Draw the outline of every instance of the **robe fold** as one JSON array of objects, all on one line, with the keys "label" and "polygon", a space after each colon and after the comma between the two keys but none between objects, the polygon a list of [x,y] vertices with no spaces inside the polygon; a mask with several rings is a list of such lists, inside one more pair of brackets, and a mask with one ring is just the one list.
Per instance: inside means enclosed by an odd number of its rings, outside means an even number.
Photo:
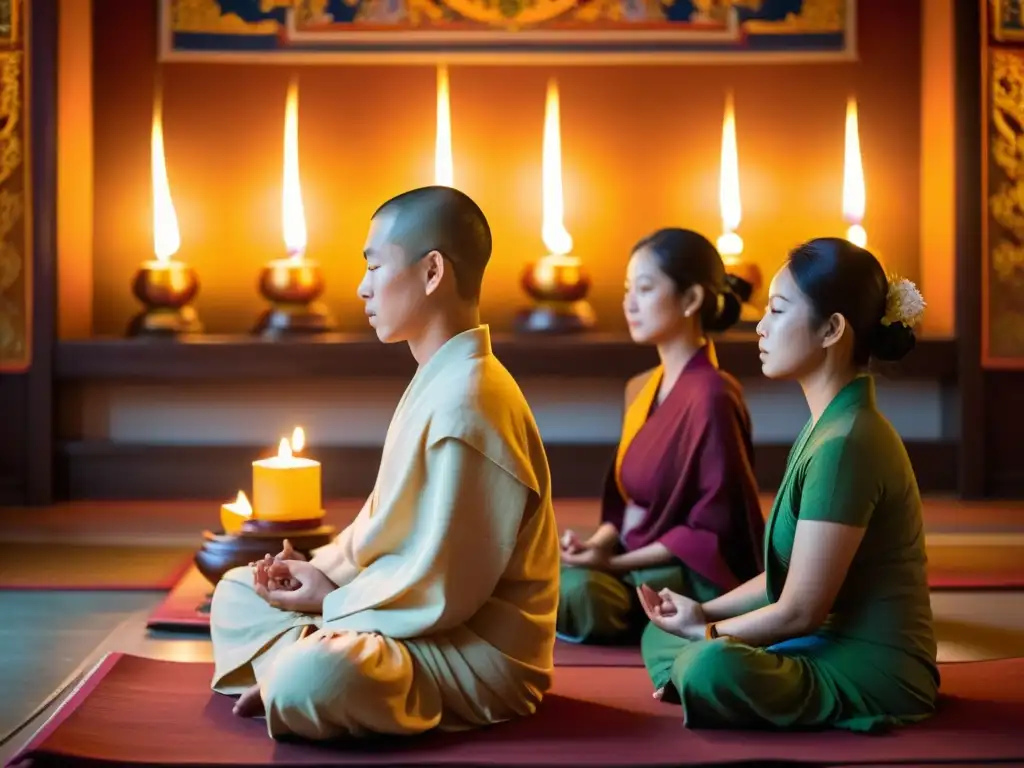
[{"label": "robe fold", "polygon": [[387,433],[375,488],[354,521],[330,544],[314,552],[311,562],[339,587],[324,600],[322,615],[310,616],[273,609],[254,593],[249,569],[230,571],[216,588],[210,617],[215,659],[214,689],[230,694],[258,681],[267,711],[268,730],[273,737],[289,734],[318,739],[368,733],[418,733],[433,728],[464,729],[531,714],[551,685],[559,570],[558,538],[551,500],[549,471],[539,432],[521,390],[492,353],[486,326],[455,336],[418,370],[399,403]]},{"label": "robe fold", "polygon": [[[625,549],[630,552],[656,542],[662,543],[684,566],[725,592],[763,571],[762,546],[765,527],[753,471],[753,448],[750,420],[739,385],[734,378],[716,368],[703,348],[688,363],[661,404],[654,406],[664,371],[659,367],[649,377],[625,414],[623,436],[617,455],[613,483],[607,483],[601,521],[611,523],[620,531]],[[624,513],[627,499],[644,511],[643,516],[627,527]]]},{"label": "robe fold", "polygon": [[737,380],[717,368],[713,348],[704,347],[693,356],[660,404],[655,403],[664,372],[661,366],[630,383],[620,443],[614,464],[607,474],[601,508],[601,523],[610,523],[619,531],[622,550],[633,551],[659,541],[674,555],[673,564],[634,572],[624,578],[587,569],[563,567],[558,629],[562,640],[578,642],[635,641],[646,622],[632,586],[642,582],[656,589],[669,588],[703,601],[720,595],[761,572],[764,526],[754,474],[750,418]]}]

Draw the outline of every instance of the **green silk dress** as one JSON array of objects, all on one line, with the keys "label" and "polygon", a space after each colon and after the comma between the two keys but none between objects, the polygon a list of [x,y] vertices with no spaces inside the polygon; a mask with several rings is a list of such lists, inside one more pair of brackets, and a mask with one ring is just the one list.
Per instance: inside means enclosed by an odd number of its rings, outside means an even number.
[{"label": "green silk dress", "polygon": [[929,595],[921,501],[913,469],[898,433],[876,408],[873,378],[861,375],[838,393],[815,424],[806,424],[793,447],[768,523],[765,540],[767,603],[778,601],[785,584],[798,520],[828,521],[867,529],[828,618],[813,635],[791,639],[763,649],[730,639],[686,641],[648,624],[641,643],[646,666],[655,688],[666,687],[666,700],[680,700],[686,726],[729,728],[836,728],[867,732],[924,719],[933,713],[938,693],[939,677]]}]

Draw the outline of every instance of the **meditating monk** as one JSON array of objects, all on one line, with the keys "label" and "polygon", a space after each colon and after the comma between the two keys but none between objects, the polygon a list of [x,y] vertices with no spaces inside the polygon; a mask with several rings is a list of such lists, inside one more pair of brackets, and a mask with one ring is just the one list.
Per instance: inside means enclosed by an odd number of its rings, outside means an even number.
[{"label": "meditating monk", "polygon": [[563,535],[561,586],[557,628],[561,639],[581,643],[637,643],[647,620],[634,588],[643,582],[705,600],[728,591],[761,572],[764,525],[752,463],[751,421],[737,380],[718,369],[713,347],[704,334],[729,328],[738,320],[742,301],[750,295],[750,285],[726,273],[720,253],[703,235],[685,229],[661,229],[635,245],[628,265],[624,309],[633,341],[657,346],[661,365],[630,381],[626,389],[626,413],[616,459],[606,478],[599,529],[585,541],[572,530]]},{"label": "meditating monk", "polygon": [[559,549],[546,456],[532,413],[515,381],[492,353],[488,329],[480,324],[478,305],[482,279],[491,251],[491,234],[483,213],[467,195],[447,187],[428,187],[405,193],[384,204],[373,216],[365,248],[366,273],[357,291],[380,341],[406,341],[419,367],[399,403],[388,430],[374,490],[351,525],[305,563],[288,547],[277,557],[228,572],[216,587],[210,612],[215,668],[212,688],[221,693],[242,695],[235,706],[240,716],[265,713],[270,737],[295,736],[318,739],[369,734],[416,734],[432,729],[469,729],[532,714],[551,685],[558,585]]},{"label": "meditating monk", "polygon": [[874,381],[864,370],[871,359],[898,361],[915,346],[913,328],[923,314],[924,302],[912,282],[888,278],[873,254],[842,239],[822,237],[796,248],[771,283],[766,314],[758,326],[763,373],[768,377],[799,382],[811,413],[792,451],[769,518],[765,549],[766,571],[720,598],[702,602],[669,590],[643,590],[651,623],[645,632],[641,650],[657,696],[682,703],[684,722],[691,727],[839,728],[863,732],[927,718],[935,708],[939,679],[928,587],[921,501],[915,475],[900,436],[876,407]]}]

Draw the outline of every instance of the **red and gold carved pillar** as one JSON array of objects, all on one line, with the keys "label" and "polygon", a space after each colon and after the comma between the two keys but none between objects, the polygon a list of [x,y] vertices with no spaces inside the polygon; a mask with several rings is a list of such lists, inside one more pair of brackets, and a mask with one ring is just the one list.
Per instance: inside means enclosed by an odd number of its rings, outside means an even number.
[{"label": "red and gold carved pillar", "polygon": [[31,357],[31,288],[32,272],[30,154],[30,140],[29,111],[27,102],[28,56],[23,0],[0,0],[0,372],[22,372],[29,368]]}]

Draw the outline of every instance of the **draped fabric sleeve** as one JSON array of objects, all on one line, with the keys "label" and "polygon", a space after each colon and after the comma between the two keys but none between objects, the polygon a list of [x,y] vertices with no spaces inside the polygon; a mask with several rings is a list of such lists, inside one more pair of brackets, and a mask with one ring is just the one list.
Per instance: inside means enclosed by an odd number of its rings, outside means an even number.
[{"label": "draped fabric sleeve", "polygon": [[352,539],[354,524],[350,524],[330,543],[313,551],[310,563],[322,572],[336,585],[340,587],[349,583],[358,574],[359,570],[352,548]]},{"label": "draped fabric sleeve", "polygon": [[398,639],[418,637],[452,629],[470,619],[489,600],[512,555],[531,492],[529,488],[467,443],[455,437],[444,437],[427,449],[423,486],[403,490],[401,497],[412,509],[391,511],[412,520],[411,531],[397,551],[374,558],[345,586],[334,591],[324,600],[324,627],[364,632],[376,632]]},{"label": "draped fabric sleeve", "polygon": [[[678,450],[690,454],[681,458],[681,466],[689,466],[690,471],[681,474],[695,477],[680,477],[668,503],[678,508],[676,515],[680,522],[662,533],[658,540],[682,562],[705,578],[723,589],[732,589],[742,582],[733,571],[726,558],[726,552],[736,550],[739,543],[730,539],[741,536],[749,541],[749,522],[738,517],[749,507],[747,489],[754,487],[749,457],[746,449],[749,428],[738,402],[726,391],[715,392],[704,412],[705,416],[695,423],[692,439],[679,440]],[[748,521],[754,525],[763,524],[758,510],[756,520]]]},{"label": "draped fabric sleeve", "polygon": [[857,439],[856,433],[832,437],[820,443],[808,463],[802,489],[799,520],[829,522],[866,529],[883,493],[882,479],[886,473],[877,466],[880,456],[886,455],[884,449],[873,451],[871,444]]}]

